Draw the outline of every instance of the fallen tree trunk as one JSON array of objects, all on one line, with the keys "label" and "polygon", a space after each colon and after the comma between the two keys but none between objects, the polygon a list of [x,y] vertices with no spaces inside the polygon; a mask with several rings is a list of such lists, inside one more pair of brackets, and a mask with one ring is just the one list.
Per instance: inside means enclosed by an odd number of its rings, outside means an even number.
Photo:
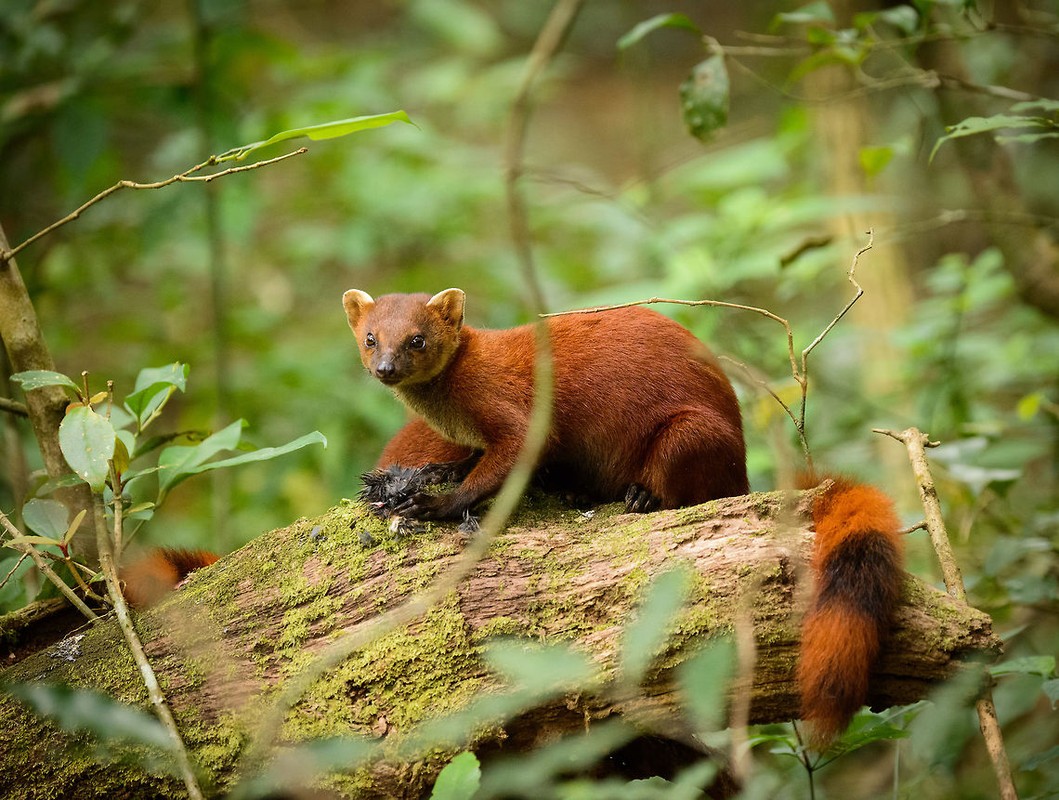
[{"label": "fallen tree trunk", "polygon": [[[622,632],[650,578],[678,563],[687,564],[698,578],[669,640],[637,693],[577,692],[473,733],[473,748],[517,752],[610,715],[669,721],[678,736],[686,729],[672,670],[711,637],[732,631],[735,610],[744,608],[753,621],[756,655],[748,721],[778,722],[798,715],[794,674],[811,539],[801,493],[772,493],[733,498],[686,509],[628,516],[609,506],[592,515],[529,503],[460,587],[415,623],[371,643],[318,681],[288,716],[282,737],[289,742],[356,734],[382,741],[382,755],[347,775],[321,783],[340,796],[418,797],[458,747],[398,757],[396,747],[422,721],[466,707],[474,699],[502,688],[480,659],[484,643],[496,634],[570,644],[598,664],[604,683],[615,674]],[[460,552],[468,536],[445,524],[411,535],[394,535],[362,505],[351,503],[262,536],[196,575],[183,590],[138,619],[147,647],[193,756],[218,790],[232,785],[236,762],[270,697],[335,637],[429,585]],[[920,700],[967,657],[1000,650],[988,617],[909,577],[888,649],[878,665],[870,702],[879,707]],[[0,722],[7,742],[0,757],[0,788],[22,797],[175,797],[184,793],[178,781],[125,766],[103,767],[82,749],[58,750],[55,730],[7,696],[0,699]],[[37,655],[4,672],[5,682],[44,681],[96,688],[119,701],[146,705],[146,694],[114,624],[94,625],[78,643]]]}]

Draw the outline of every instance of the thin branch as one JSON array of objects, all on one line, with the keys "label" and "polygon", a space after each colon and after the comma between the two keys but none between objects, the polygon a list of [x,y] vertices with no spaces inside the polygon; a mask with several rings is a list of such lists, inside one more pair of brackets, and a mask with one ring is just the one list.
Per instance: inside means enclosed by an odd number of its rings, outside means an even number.
[{"label": "thin branch", "polygon": [[[41,554],[32,544],[26,544],[6,543],[7,546],[31,558],[36,566],[61,593],[88,619],[93,621],[98,619],[98,615],[90,608],[83,601],[51,568]],[[16,537],[21,536],[21,532],[13,525],[4,513],[0,510],[0,524],[9,535]]]},{"label": "thin branch", "polygon": [[[848,281],[855,287],[855,295],[836,316],[806,348],[801,351],[800,360],[795,353],[793,330],[788,320],[760,307],[714,300],[687,300],[652,297],[648,299],[610,305],[542,314],[543,318],[579,314],[590,314],[636,306],[660,303],[689,306],[708,306],[750,311],[761,315],[782,325],[785,330],[792,377],[800,387],[801,399],[799,412],[797,417],[785,402],[763,382],[759,381],[777,401],[792,420],[800,439],[808,468],[812,470],[813,466],[811,454],[805,432],[805,419],[807,404],[808,378],[808,356],[813,350],[851,309],[865,292],[855,279],[855,272],[861,255],[873,247],[874,237],[873,230],[868,230],[868,243],[854,254],[847,276]],[[731,359],[726,359],[748,370],[745,366]]]},{"label": "thin branch", "polygon": [[[925,513],[925,523],[940,563],[943,577],[948,594],[962,603],[967,604],[966,589],[943,520],[940,504],[926,455],[925,448],[938,446],[939,442],[932,442],[927,435],[913,427],[901,432],[873,428],[873,432],[891,437],[904,444],[908,453]],[[1003,800],[1017,800],[1017,795],[996,712],[991,689],[987,687],[975,704],[980,726]]]},{"label": "thin branch", "polygon": [[0,590],[8,583],[25,559],[29,557],[29,553],[23,552],[17,560],[14,566],[10,569],[8,573],[0,582]]},{"label": "thin branch", "polygon": [[864,293],[863,289],[855,279],[855,271],[861,255],[873,247],[874,237],[873,228],[867,231],[868,243],[854,254],[847,276],[849,281],[855,289],[855,295],[830,323],[801,353],[801,374],[803,379],[799,381],[802,391],[802,398],[799,423],[799,430],[804,431],[807,397],[808,356],[815,348],[848,312]]},{"label": "thin branch", "polygon": [[16,416],[27,417],[29,416],[28,408],[23,404],[6,398],[0,397],[0,411],[12,414]]},{"label": "thin branch", "polygon": [[25,248],[59,228],[79,218],[84,211],[122,189],[146,190],[162,188],[177,182],[202,182],[207,183],[221,177],[270,165],[307,152],[307,148],[303,147],[297,150],[266,160],[229,168],[222,171],[203,176],[194,174],[205,168],[216,164],[216,156],[212,156],[207,160],[165,180],[149,183],[141,183],[128,180],[122,180],[98,194],[64,217],[58,220],[9,250],[0,250],[0,265],[9,261]]},{"label": "thin branch", "polygon": [[[204,796],[195,776],[188,753],[175,720],[168,706],[156,676],[133,624],[121,587],[113,555],[111,538],[108,530],[102,497],[96,494],[93,505],[96,537],[101,569],[119,626],[139,671],[157,716],[169,736],[172,751],[189,797],[193,800],[202,800]],[[111,461],[111,478],[114,497],[114,531],[120,531],[122,524],[121,484]]]}]

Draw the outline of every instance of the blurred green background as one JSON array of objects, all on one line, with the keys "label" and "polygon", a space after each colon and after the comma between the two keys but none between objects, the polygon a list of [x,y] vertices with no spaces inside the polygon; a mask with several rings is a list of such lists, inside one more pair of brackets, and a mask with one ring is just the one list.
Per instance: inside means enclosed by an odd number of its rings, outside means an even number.
[{"label": "blurred green background", "polygon": [[[860,258],[857,276],[867,293],[811,356],[808,433],[817,463],[874,480],[892,492],[909,524],[922,517],[902,447],[870,430],[916,425],[945,444],[932,452],[942,497],[974,603],[993,614],[1013,656],[1056,653],[1059,319],[1021,287],[1011,258],[1018,241],[1055,226],[1059,202],[1059,152],[1055,139],[1002,145],[1012,167],[1010,197],[985,197],[953,140],[928,157],[945,128],[968,116],[957,87],[936,78],[959,66],[966,84],[1059,97],[1056,3],[973,4],[921,2],[867,26],[847,22],[873,6],[834,2],[832,31],[856,30],[843,64],[841,34],[824,43],[830,59],[783,51],[789,40],[823,35],[790,12],[795,3],[589,2],[537,93],[528,133],[525,189],[536,256],[550,310],[653,297],[708,298],[765,307],[792,322],[800,351],[852,297],[845,273],[871,226],[876,246]],[[343,290],[433,292],[456,285],[468,291],[468,323],[499,328],[528,321],[503,198],[503,142],[514,92],[550,5],[521,0],[373,2],[259,0],[173,3],[7,0],[0,21],[0,222],[15,245],[119,179],[160,180],[227,149],[294,127],[405,108],[414,122],[309,145],[308,155],[209,184],[119,193],[20,254],[18,259],[59,370],[126,393],[140,368],[181,360],[191,365],[188,393],[175,397],[163,422],[173,432],[249,420],[247,439],[266,447],[319,428],[330,445],[181,485],[143,533],[146,543],[231,550],[264,531],[349,498],[405,412],[386,390],[363,372],[339,302]],[[661,29],[622,52],[616,41],[638,23],[661,11],[681,11],[730,49],[730,123],[705,144],[689,135],[681,120],[678,86],[705,53],[703,41],[683,30]],[[714,308],[659,307],[795,403],[783,329],[755,313]],[[745,370],[729,368],[744,401],[753,488],[772,488],[801,456],[790,422]],[[1041,686],[1053,673],[1011,677],[997,694],[1014,752],[1025,760],[1039,751],[1041,725],[1057,730]],[[24,496],[40,460],[27,425],[4,418],[0,507],[11,510]],[[909,536],[910,569],[930,580],[938,574],[923,531]],[[975,90],[980,114],[1004,113],[1017,96]],[[942,44],[922,36],[928,14]],[[11,582],[0,599],[15,604],[19,588]],[[855,46],[875,42],[862,59]]]}]

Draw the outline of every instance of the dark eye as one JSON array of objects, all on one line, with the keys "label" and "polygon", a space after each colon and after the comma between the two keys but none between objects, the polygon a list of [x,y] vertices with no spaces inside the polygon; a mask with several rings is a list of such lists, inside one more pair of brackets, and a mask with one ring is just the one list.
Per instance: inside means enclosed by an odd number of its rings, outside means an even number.
[{"label": "dark eye", "polygon": [[420,350],[424,348],[426,343],[425,339],[422,335],[418,335],[418,334],[412,337],[409,344],[411,348],[416,350]]},{"label": "dark eye", "polygon": [[368,333],[365,338],[364,345],[368,348],[374,348],[377,344],[375,336],[371,333]]}]

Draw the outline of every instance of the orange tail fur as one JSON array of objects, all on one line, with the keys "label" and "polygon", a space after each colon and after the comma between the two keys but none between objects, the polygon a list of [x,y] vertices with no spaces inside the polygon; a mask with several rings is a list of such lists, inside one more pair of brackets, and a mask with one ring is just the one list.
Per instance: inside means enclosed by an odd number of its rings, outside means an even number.
[{"label": "orange tail fur", "polygon": [[903,577],[903,546],[899,532],[901,526],[890,499],[880,490],[843,478],[830,476],[835,485],[815,500],[813,510],[816,539],[812,565],[815,594],[803,625],[801,653],[797,674],[801,698],[801,716],[809,725],[809,743],[820,749],[845,730],[853,714],[866,702],[869,676],[890,626],[892,615],[900,596]]},{"label": "orange tail fur", "polygon": [[124,593],[128,602],[136,607],[142,608],[152,605],[160,600],[173,589],[190,573],[202,567],[212,564],[218,560],[218,556],[208,551],[165,548],[158,548],[150,551],[136,561],[121,569],[120,574],[124,584]]}]

